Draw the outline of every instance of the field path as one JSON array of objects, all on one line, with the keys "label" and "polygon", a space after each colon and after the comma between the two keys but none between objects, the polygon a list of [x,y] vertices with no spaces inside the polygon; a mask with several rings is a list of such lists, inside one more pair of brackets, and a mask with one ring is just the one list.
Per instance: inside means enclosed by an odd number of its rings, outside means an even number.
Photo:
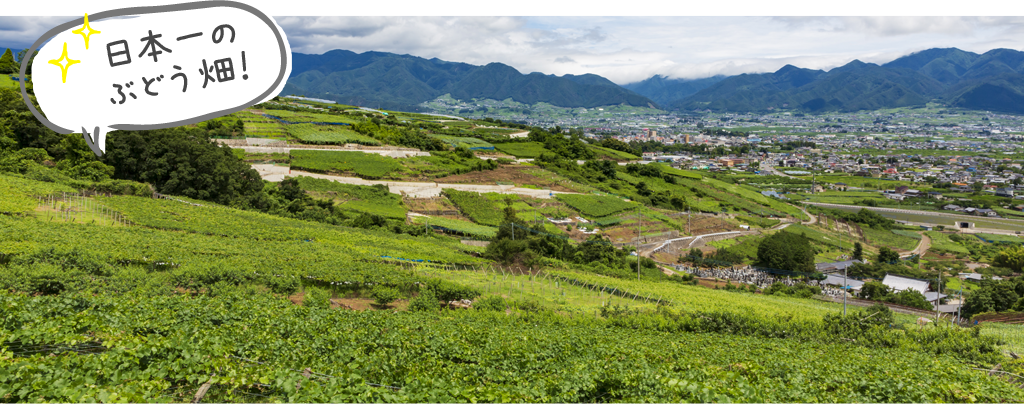
[{"label": "field path", "polygon": [[927,251],[930,247],[931,243],[930,237],[922,233],[921,235],[922,237],[918,245],[915,249],[910,252],[905,255],[910,256],[914,255],[923,256]]},{"label": "field path", "polygon": [[356,185],[374,185],[381,184],[387,186],[391,193],[404,194],[411,197],[422,198],[439,196],[441,191],[445,188],[474,192],[485,193],[491,192],[505,194],[514,194],[545,199],[551,198],[555,193],[566,194],[574,192],[552,191],[502,185],[452,184],[429,182],[373,181],[354,177],[350,177],[320,174],[291,169],[288,167],[269,164],[253,164],[252,168],[256,170],[264,180],[275,182],[279,182],[289,177],[305,176],[315,178],[327,179],[342,183]]}]

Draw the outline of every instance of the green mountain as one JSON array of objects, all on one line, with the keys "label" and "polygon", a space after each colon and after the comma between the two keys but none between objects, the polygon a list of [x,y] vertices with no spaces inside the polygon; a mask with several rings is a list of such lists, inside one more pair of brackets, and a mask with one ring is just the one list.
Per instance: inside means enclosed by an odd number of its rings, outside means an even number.
[{"label": "green mountain", "polygon": [[[911,54],[882,65],[866,63],[857,60],[827,72],[803,69],[788,65],[773,73],[732,76],[669,105],[673,108],[686,110],[705,109],[724,111],[763,111],[778,108],[796,108],[811,112],[819,112],[833,110],[848,111],[920,105],[935,100],[959,108],[1017,113],[1024,113],[1024,52],[1007,49],[995,49],[979,55],[954,48],[936,48]],[[650,92],[637,91],[648,96]]]},{"label": "green mountain", "polygon": [[621,86],[636,93],[647,97],[661,105],[669,105],[679,100],[706,88],[726,78],[725,76],[717,76],[700,79],[671,79],[660,75],[656,75],[643,81],[631,83]]},{"label": "green mountain", "polygon": [[360,54],[343,50],[334,50],[321,55],[293,53],[293,69],[283,93],[309,96],[334,100],[341,103],[393,109],[418,110],[418,104],[448,93],[457,99],[487,98],[492,99],[512,99],[518,102],[530,104],[543,102],[562,107],[592,107],[608,105],[657,106],[650,99],[618,86],[603,77],[592,74],[557,76],[534,73],[524,75],[512,67],[499,63],[480,66],[380,52],[367,52]]}]

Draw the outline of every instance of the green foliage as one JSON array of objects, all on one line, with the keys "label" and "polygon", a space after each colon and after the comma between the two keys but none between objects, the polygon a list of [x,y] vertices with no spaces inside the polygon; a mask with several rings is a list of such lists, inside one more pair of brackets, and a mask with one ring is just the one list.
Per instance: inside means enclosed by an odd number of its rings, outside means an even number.
[{"label": "green foliage", "polygon": [[372,287],[370,294],[378,306],[386,306],[401,297],[401,294],[395,287],[379,284]]},{"label": "green foliage", "polygon": [[805,283],[797,283],[792,286],[785,285],[784,283],[776,282],[765,288],[763,293],[767,295],[778,295],[791,296],[801,298],[810,298],[813,296],[821,294],[821,289],[816,286],[811,286]]},{"label": "green foliage", "polygon": [[473,288],[439,278],[428,278],[425,282],[426,288],[430,290],[434,296],[443,303],[447,304],[451,302],[463,300],[470,300],[480,295],[480,291]]},{"label": "green foliage", "polygon": [[19,73],[20,65],[16,63],[11,49],[7,48],[0,57],[0,74],[14,74]]},{"label": "green foliage", "polygon": [[460,212],[478,224],[492,226],[497,226],[501,224],[502,217],[502,213],[492,201],[480,193],[464,191],[460,191],[453,189],[443,189],[442,192],[447,198],[459,208]]},{"label": "green foliage", "polygon": [[362,178],[373,179],[382,178],[393,172],[402,170],[402,165],[394,159],[376,154],[350,151],[298,150],[291,150],[291,166],[296,169],[325,173],[337,173],[342,174],[351,173]]},{"label": "green foliage", "polygon": [[498,311],[500,312],[505,310],[509,307],[509,303],[505,299],[500,296],[492,295],[475,300],[472,307],[477,310],[488,311]]},{"label": "green foliage", "polygon": [[322,309],[329,309],[331,305],[330,299],[331,295],[330,291],[315,286],[305,287],[303,302],[303,305],[308,307]]},{"label": "green foliage", "polygon": [[557,194],[555,198],[588,217],[605,217],[629,209],[636,208],[634,204],[627,202],[615,197],[596,195],[564,194]]},{"label": "green foliage", "polygon": [[410,311],[433,312],[437,312],[439,309],[439,300],[430,287],[421,287],[418,294],[410,300],[408,308]]},{"label": "green foliage", "polygon": [[814,272],[814,252],[807,237],[783,231],[774,234],[763,239],[758,247],[757,258],[758,265],[770,268],[799,272]]},{"label": "green foliage", "polygon": [[1010,310],[1021,297],[1017,292],[1015,284],[1008,281],[993,281],[990,280],[982,282],[980,289],[971,292],[966,298],[962,310],[963,315],[968,318],[976,314],[987,312],[1000,312]]},{"label": "green foliage", "polygon": [[509,142],[507,143],[500,143],[494,145],[497,150],[510,155],[514,156],[518,158],[531,159],[537,158],[542,154],[548,151],[541,142]]},{"label": "green foliage", "polygon": [[851,257],[855,260],[859,260],[863,261],[864,259],[863,250],[864,252],[863,247],[860,242],[855,242],[854,244],[854,248]]},{"label": "green foliage", "polygon": [[218,146],[210,141],[207,133],[199,129],[176,128],[143,132],[133,131],[114,131],[108,138],[104,161],[115,168],[115,178],[150,183],[156,187],[157,192],[178,195],[225,204],[245,204],[245,200],[255,197],[263,190],[263,184],[257,172],[233,156],[230,148]]},{"label": "green foliage", "polygon": [[386,186],[379,184],[371,186],[352,185],[324,179],[300,176],[294,178],[302,190],[310,191],[322,197],[326,197],[336,201],[343,201],[336,206],[342,209],[383,216],[392,219],[404,219],[407,211],[402,202],[401,196],[390,192]]},{"label": "green foliage", "polygon": [[381,142],[368,136],[363,135],[350,130],[339,128],[335,126],[307,124],[295,124],[286,126],[289,133],[297,138],[303,143],[309,144],[326,145],[360,144],[370,146],[379,146]]},{"label": "green foliage", "polygon": [[1024,247],[1018,246],[1019,247],[1006,248],[999,252],[993,261],[993,265],[1008,268],[1014,272],[1021,272],[1024,267]]},{"label": "green foliage", "polygon": [[881,263],[885,263],[894,264],[899,263],[900,258],[899,253],[888,248],[889,247],[881,246],[879,250],[877,257],[877,261]]},{"label": "green foliage", "polygon": [[414,224],[432,226],[430,227],[463,234],[487,238],[494,237],[497,233],[498,229],[494,227],[479,225],[468,221],[444,218],[440,217],[434,217],[414,216],[412,219]]}]

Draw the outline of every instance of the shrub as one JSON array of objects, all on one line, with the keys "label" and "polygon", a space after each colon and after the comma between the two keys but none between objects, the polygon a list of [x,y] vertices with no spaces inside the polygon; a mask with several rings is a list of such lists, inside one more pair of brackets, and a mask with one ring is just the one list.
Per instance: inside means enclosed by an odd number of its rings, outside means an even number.
[{"label": "shrub", "polygon": [[409,309],[411,311],[437,311],[439,307],[438,303],[438,299],[434,293],[430,288],[422,287],[418,295],[410,300]]},{"label": "shrub", "polygon": [[305,288],[305,293],[303,301],[303,305],[308,307],[315,308],[329,309],[331,305],[330,299],[331,295],[329,291],[316,287],[309,287]]},{"label": "shrub", "polygon": [[478,310],[487,311],[504,311],[508,305],[504,298],[494,295],[493,295],[480,299],[474,302],[473,307]]},{"label": "shrub", "polygon": [[398,290],[392,287],[383,285],[375,285],[371,291],[371,296],[377,305],[386,306],[399,298],[400,294]]}]

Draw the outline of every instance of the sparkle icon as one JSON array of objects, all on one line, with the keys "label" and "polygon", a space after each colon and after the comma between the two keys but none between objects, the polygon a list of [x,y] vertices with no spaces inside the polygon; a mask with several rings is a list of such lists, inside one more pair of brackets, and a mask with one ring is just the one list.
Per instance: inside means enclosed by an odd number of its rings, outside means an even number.
[{"label": "sparkle icon", "polygon": [[67,46],[66,41],[63,46],[63,51],[61,56],[59,59],[51,60],[47,63],[55,65],[61,68],[62,72],[62,82],[66,84],[66,77],[67,71],[70,66],[81,62],[78,60],[74,60],[68,57],[67,50]]},{"label": "sparkle icon", "polygon": [[83,27],[72,31],[72,33],[82,35],[84,39],[85,43],[85,48],[88,49],[89,47],[89,39],[92,34],[98,34],[102,31],[95,30],[90,27],[89,23],[88,14],[84,14],[84,23]]}]

